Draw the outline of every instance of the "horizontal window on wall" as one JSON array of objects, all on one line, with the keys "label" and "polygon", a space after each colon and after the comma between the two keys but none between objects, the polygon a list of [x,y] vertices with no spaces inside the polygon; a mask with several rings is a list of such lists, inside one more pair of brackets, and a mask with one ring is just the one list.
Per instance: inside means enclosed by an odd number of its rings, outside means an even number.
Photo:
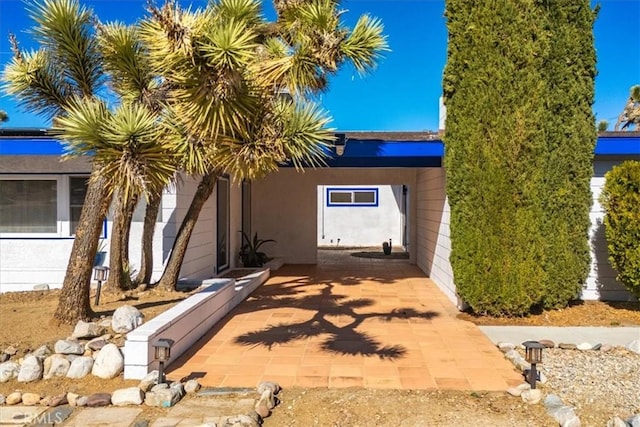
[{"label": "horizontal window on wall", "polygon": [[51,179],[17,180],[0,180],[0,233],[57,233],[57,180]]},{"label": "horizontal window on wall", "polygon": [[332,207],[345,206],[349,206],[353,207],[358,206],[367,207],[378,206],[378,188],[327,188],[327,206]]}]

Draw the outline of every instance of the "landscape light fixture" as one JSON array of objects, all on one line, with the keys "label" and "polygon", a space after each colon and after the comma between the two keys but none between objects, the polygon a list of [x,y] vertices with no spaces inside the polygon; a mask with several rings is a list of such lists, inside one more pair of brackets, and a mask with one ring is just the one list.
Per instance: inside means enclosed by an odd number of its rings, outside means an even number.
[{"label": "landscape light fixture", "polygon": [[94,266],[94,278],[97,282],[97,289],[95,299],[95,306],[99,305],[99,302],[102,282],[107,280],[109,271],[109,268],[104,266]]},{"label": "landscape light fixture", "polygon": [[164,383],[164,364],[169,360],[170,356],[170,351],[173,344],[175,344],[173,340],[161,338],[154,344],[155,358],[158,362],[158,378],[157,383],[159,384]]},{"label": "landscape light fixture", "polygon": [[542,363],[542,352],[545,347],[537,341],[528,341],[521,343],[525,348],[525,360],[530,363],[531,367],[529,374],[529,383],[532,389],[536,388],[537,373],[536,368],[536,364]]},{"label": "landscape light fixture", "polygon": [[342,156],[344,153],[346,145],[346,138],[345,134],[336,134],[336,138],[334,142],[335,150],[335,151],[338,156]]}]

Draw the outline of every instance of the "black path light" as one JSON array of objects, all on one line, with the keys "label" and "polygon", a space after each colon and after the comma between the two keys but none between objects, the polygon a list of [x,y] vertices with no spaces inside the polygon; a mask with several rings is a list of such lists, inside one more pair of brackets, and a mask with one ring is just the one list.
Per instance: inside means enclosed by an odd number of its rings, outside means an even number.
[{"label": "black path light", "polygon": [[157,383],[159,384],[164,383],[164,364],[169,360],[170,356],[170,351],[174,341],[170,339],[161,338],[154,344],[155,358],[158,362],[158,378]]},{"label": "black path light", "polygon": [[98,281],[96,294],[95,299],[95,306],[99,305],[99,302],[102,282],[107,280],[109,271],[109,268],[104,266],[94,266],[94,280]]},{"label": "black path light", "polygon": [[527,341],[522,343],[525,348],[525,360],[530,363],[531,367],[529,375],[529,383],[532,389],[536,388],[537,373],[536,368],[536,364],[542,363],[542,352],[545,347],[537,341]]}]

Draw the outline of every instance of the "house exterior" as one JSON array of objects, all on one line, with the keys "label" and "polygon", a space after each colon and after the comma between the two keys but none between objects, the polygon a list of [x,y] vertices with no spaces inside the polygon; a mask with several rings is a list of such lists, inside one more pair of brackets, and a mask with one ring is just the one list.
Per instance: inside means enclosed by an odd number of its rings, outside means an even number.
[{"label": "house exterior", "polygon": [[[445,171],[442,165],[444,148],[438,133],[355,132],[344,134],[340,155],[332,150],[326,167],[297,172],[294,168],[285,167],[263,179],[249,183],[234,183],[232,177],[221,179],[201,214],[181,271],[182,279],[202,280],[239,265],[238,254],[241,244],[241,230],[264,239],[276,239],[266,249],[270,256],[281,257],[285,263],[316,264],[318,245],[345,245],[379,245],[388,239],[410,251],[410,261],[418,265],[454,303],[460,306],[450,263],[449,208],[447,200]],[[61,286],[72,244],[74,227],[81,205],[83,185],[92,168],[86,158],[60,162],[61,145],[41,130],[0,130],[0,292],[28,290],[39,284]],[[615,274],[608,262],[602,224],[603,212],[597,200],[607,171],[626,159],[640,159],[640,135],[636,133],[607,133],[600,136],[596,147],[592,183],[594,201],[591,213],[592,268],[581,295],[582,299],[633,299],[615,279]],[[173,187],[165,189],[154,239],[154,279],[158,278],[170,252],[175,236],[197,186],[197,181],[181,176]],[[139,206],[138,219],[133,222],[130,246],[132,269],[139,265],[143,206]],[[368,224],[379,224],[386,215],[395,217],[373,234]],[[108,214],[103,233],[106,242],[110,236],[111,218]]]}]

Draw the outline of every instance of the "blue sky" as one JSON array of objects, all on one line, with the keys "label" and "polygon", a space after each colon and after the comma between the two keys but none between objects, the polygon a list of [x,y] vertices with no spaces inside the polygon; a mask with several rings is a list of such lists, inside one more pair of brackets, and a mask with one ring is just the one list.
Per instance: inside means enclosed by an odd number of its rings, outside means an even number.
[{"label": "blue sky", "polygon": [[[329,90],[318,99],[333,118],[332,127],[344,131],[352,130],[407,131],[436,130],[438,126],[438,102],[441,91],[442,70],[446,61],[446,29],[444,17],[444,0],[347,0],[342,2],[342,7],[347,10],[346,19],[351,26],[360,14],[368,13],[383,20],[391,49],[373,73],[361,78],[352,68],[345,68],[331,80]],[[596,99],[594,110],[598,120],[609,120],[611,130],[628,97],[630,86],[640,83],[640,0],[600,0],[601,9],[595,27],[598,75],[596,79]],[[24,48],[32,47],[26,31],[31,24],[22,0],[0,0],[0,70],[9,60],[11,55],[8,40],[8,33],[15,33]],[[94,9],[102,21],[118,20],[132,22],[143,15],[144,0],[87,0],[81,2]],[[19,111],[15,101],[3,95],[0,99],[0,108],[9,112],[10,120],[4,127],[47,127],[48,123],[42,118],[30,113]],[[183,4],[203,5],[204,0],[189,2],[183,0]]]}]

